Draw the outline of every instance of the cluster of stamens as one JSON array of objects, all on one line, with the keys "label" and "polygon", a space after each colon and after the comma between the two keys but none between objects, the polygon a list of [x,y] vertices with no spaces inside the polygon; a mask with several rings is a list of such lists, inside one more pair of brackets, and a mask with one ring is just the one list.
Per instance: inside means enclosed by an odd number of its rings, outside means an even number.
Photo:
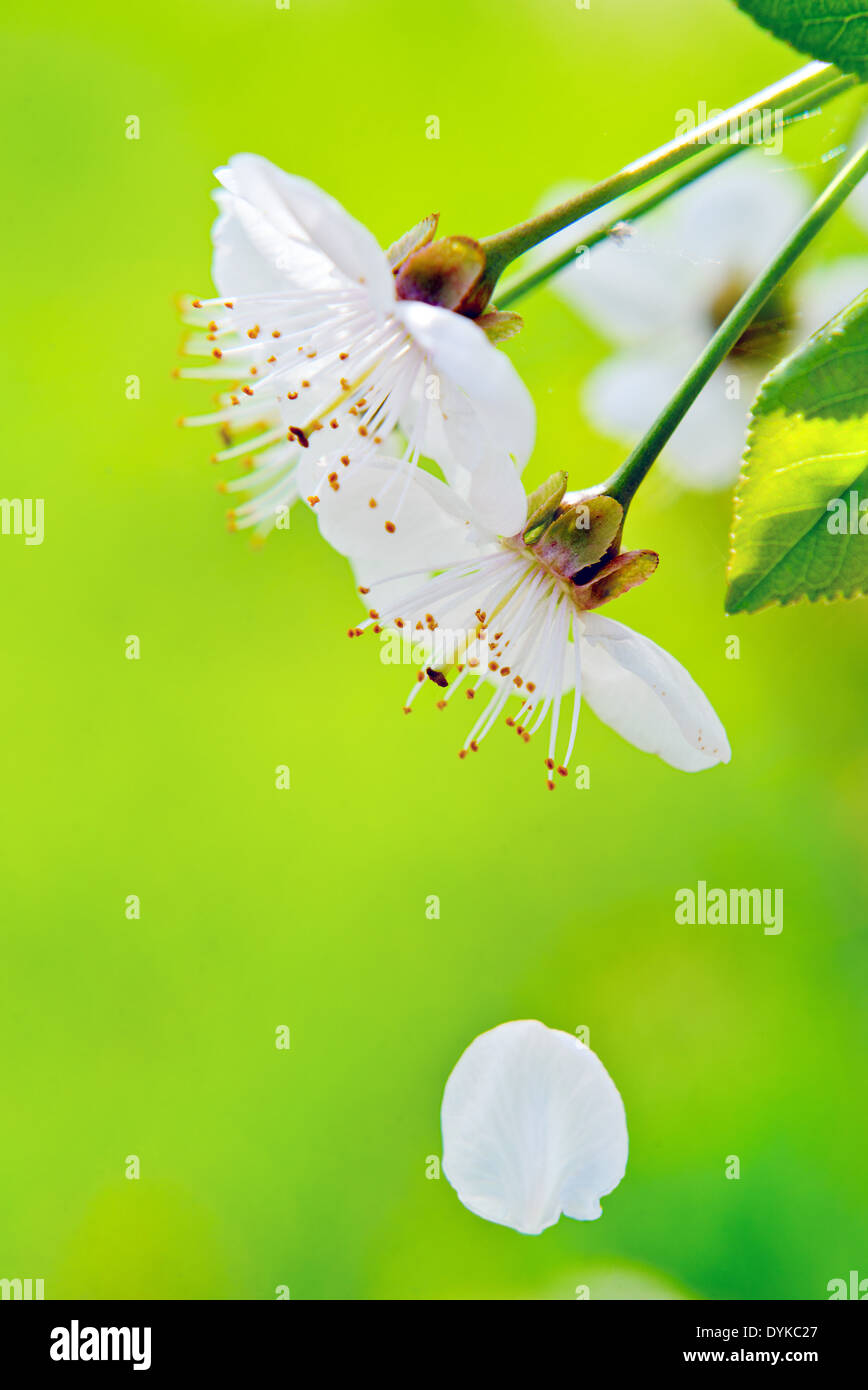
[{"label": "cluster of stamens", "polygon": [[[254,525],[260,534],[270,529],[280,508],[291,506],[299,494],[295,475],[304,451],[315,450],[311,457],[321,481],[306,497],[312,508],[320,504],[322,490],[340,491],[342,470],[371,462],[397,426],[423,360],[409,335],[395,320],[374,315],[361,289],[306,291],[294,302],[291,296],[276,294],[217,300],[192,300],[189,317],[206,331],[187,342],[185,351],[197,355],[211,354],[212,366],[181,370],[180,376],[225,380],[213,413],[180,421],[184,424],[216,424],[226,447],[211,457],[218,463],[239,459],[246,475],[218,486],[222,493],[246,492],[249,498],[227,514],[231,530]],[[421,429],[414,431],[397,466],[413,467],[419,458]],[[396,511],[382,520],[388,535],[396,531]],[[382,496],[370,498],[374,508],[384,500]]]},{"label": "cluster of stamens", "polygon": [[[566,778],[576,730],[579,692],[575,689],[573,719],[567,754],[561,762],[555,755],[559,708],[564,690],[562,676],[570,630],[576,642],[582,619],[572,607],[568,584],[536,563],[531,550],[518,539],[503,543],[500,552],[474,566],[455,566],[432,579],[429,590],[475,588],[482,593],[493,586],[497,592],[491,610],[476,605],[467,630],[444,627],[430,607],[416,608],[416,600],[424,599],[425,589],[410,597],[400,613],[384,614],[370,607],[367,620],[349,630],[350,638],[369,630],[378,635],[390,630],[401,636],[409,647],[422,641],[422,663],[403,708],[409,714],[419,693],[433,683],[439,690],[436,707],[443,710],[460,689],[471,702],[487,692],[490,698],[459,751],[460,759],[477,750],[510,698],[523,701],[517,713],[506,715],[504,722],[527,744],[552,712],[548,752],[545,761],[547,786],[554,788],[556,774]],[[448,636],[450,656],[440,659],[436,653]],[[541,668],[546,676],[541,687],[536,672]],[[363,598],[371,591],[360,588]]]}]

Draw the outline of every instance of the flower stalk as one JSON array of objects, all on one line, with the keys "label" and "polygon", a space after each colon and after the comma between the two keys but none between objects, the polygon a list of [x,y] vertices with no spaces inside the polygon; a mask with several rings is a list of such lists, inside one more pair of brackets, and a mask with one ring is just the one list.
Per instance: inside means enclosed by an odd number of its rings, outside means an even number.
[{"label": "flower stalk", "polygon": [[622,465],[599,490],[618,500],[625,511],[642,481],[699,394],[793,265],[868,171],[868,145],[867,141],[829,183],[807,214],[767,267],[751,284],[724,320],[674,395]]},{"label": "flower stalk", "polygon": [[[579,251],[587,251],[607,240],[621,223],[635,222],[667,201],[677,193],[751,146],[746,142],[717,143],[704,159],[692,161],[676,176],[620,211],[603,225],[591,232],[580,242],[509,284],[497,297],[498,308],[507,309],[525,295],[574,262]],[[807,115],[818,113],[821,105],[853,87],[857,79],[850,75],[835,75],[820,88],[789,102],[780,108],[782,122],[786,126]]]},{"label": "flower stalk", "polygon": [[730,128],[771,107],[778,109],[782,104],[815,99],[839,74],[831,64],[812,62],[787,77],[734,105],[722,113],[627,165],[613,175],[552,209],[502,232],[480,240],[487,260],[483,283],[489,294],[507,265],[527,251],[589,213],[676,167],[707,145],[726,137]]}]

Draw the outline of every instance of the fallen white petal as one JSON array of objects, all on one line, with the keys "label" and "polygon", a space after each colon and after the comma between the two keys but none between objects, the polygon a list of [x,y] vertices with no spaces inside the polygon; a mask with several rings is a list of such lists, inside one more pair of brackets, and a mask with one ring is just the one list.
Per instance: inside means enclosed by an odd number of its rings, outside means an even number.
[{"label": "fallen white petal", "polygon": [[537,1021],[507,1022],[476,1038],[462,1055],[446,1083],[441,1114],[443,1137],[443,1170],[464,1205],[480,1217],[533,1235],[556,1223],[562,1213],[576,1220],[592,1220],[601,1216],[600,1198],[618,1186],[626,1167],[628,1140],[624,1107],[614,1083],[595,1054],[570,1034],[549,1028]]}]

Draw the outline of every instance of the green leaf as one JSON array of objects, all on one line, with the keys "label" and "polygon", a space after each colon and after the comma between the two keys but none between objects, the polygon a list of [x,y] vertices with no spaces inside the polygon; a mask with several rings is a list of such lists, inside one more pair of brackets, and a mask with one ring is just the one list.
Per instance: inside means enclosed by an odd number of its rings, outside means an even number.
[{"label": "green leaf", "polygon": [[855,73],[863,79],[868,78],[868,13],[863,0],[736,0],[737,5],[761,25],[800,51],[818,59],[833,63],[846,73]]},{"label": "green leaf", "polygon": [[736,492],[726,612],[754,611],[773,603],[856,597],[868,588],[868,500],[868,466],[868,290],[767,375],[752,409],[742,472]]}]

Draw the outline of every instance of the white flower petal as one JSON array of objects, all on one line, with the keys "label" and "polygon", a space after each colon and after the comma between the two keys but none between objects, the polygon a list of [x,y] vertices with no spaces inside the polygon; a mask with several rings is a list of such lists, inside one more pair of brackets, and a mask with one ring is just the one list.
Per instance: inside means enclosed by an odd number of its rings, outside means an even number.
[{"label": "white flower petal", "polygon": [[[450,467],[444,469],[452,488],[464,499],[479,524],[496,535],[517,535],[527,519],[527,494],[518,475],[502,449],[486,448],[480,440],[479,451],[471,471],[453,459]],[[441,452],[432,456],[439,460],[446,455]]]},{"label": "white flower petal", "polygon": [[[469,319],[436,306],[410,301],[400,303],[395,312],[426,356],[426,372],[435,378],[432,400],[427,390],[415,404],[416,413],[425,412],[421,450],[438,461],[449,481],[461,481],[461,469],[471,474],[487,458],[490,470],[500,470],[502,482],[498,491],[511,494],[513,513],[517,496],[516,471],[521,472],[532,451],[535,434],[535,411],[530,394],[507,356],[489,342],[484,332]],[[491,528],[511,534],[503,523],[488,517]]]},{"label": "white flower petal", "polygon": [[641,750],[655,753],[672,766],[685,771],[696,771],[730,760],[730,749],[725,730],[705,695],[682,665],[657,644],[620,623],[591,612],[586,617],[582,639],[583,659],[583,694],[600,719]]},{"label": "white flower petal", "polygon": [[800,278],[795,287],[798,315],[797,328],[800,341],[805,339],[824,325],[868,287],[868,256],[851,256],[841,258],[829,264],[815,267]]},{"label": "white flower petal", "polygon": [[[218,188],[213,196],[221,212],[212,230],[213,245],[212,278],[220,296],[234,298],[251,293],[292,293],[298,295],[308,292],[338,291],[349,283],[324,251],[310,242],[303,229],[286,209],[269,198],[264,207],[225,188]],[[252,273],[255,287],[247,287]],[[229,171],[216,170],[217,177]],[[250,189],[251,197],[255,195],[256,189]]]},{"label": "white flower petal", "polygon": [[[394,282],[387,258],[371,232],[353,217],[335,199],[308,180],[286,172],[256,154],[234,155],[227,166],[215,171],[217,179],[235,199],[235,211],[257,252],[292,280],[302,281],[305,289],[321,283],[328,268],[316,267],[311,254],[325,257],[351,284],[364,286],[373,304],[383,312],[395,301]],[[225,218],[228,211],[226,200],[221,201]],[[229,286],[225,293],[242,292]],[[308,277],[316,271],[314,282]],[[225,267],[219,265],[221,277]]]},{"label": "white flower petal", "polygon": [[[704,312],[706,276],[692,262],[686,261],[661,230],[650,222],[638,224],[622,237],[612,238],[576,256],[575,263],[558,274],[552,283],[556,290],[603,335],[617,343],[628,344],[694,325]],[[582,227],[573,232],[576,243],[581,240]]]},{"label": "white flower petal", "polygon": [[[474,559],[479,553],[479,533],[472,523],[466,507],[447,485],[418,468],[409,468],[384,459],[347,472],[340,477],[338,492],[322,487],[316,511],[322,535],[332,547],[350,558],[358,578],[367,586],[384,578],[412,572],[417,576],[413,587],[418,587],[420,574],[451,564]],[[387,533],[384,523],[396,514],[395,532]],[[373,509],[369,504],[372,499],[378,503]]]},{"label": "white flower petal", "polygon": [[436,306],[413,301],[400,301],[395,312],[425,353],[435,373],[440,373],[449,384],[473,403],[481,424],[491,438],[503,444],[513,456],[519,467],[523,467],[532,452],[535,434],[535,411],[530,393],[506,354],[492,345],[483,330],[465,316]]},{"label": "white flower petal", "polygon": [[641,436],[653,422],[682,380],[691,360],[691,349],[659,342],[654,354],[642,348],[618,353],[590,373],[583,386],[581,399],[584,410],[593,426],[602,433],[616,439],[633,440]]},{"label": "white flower petal", "polygon": [[[747,414],[761,378],[762,370],[746,362],[735,366],[729,362],[714,374],[668,442],[658,466],[682,485],[696,490],[715,490],[733,484],[739,473],[745,438]],[[585,383],[582,401],[587,416],[600,432],[632,442],[644,433],[679,386],[703,344],[688,339],[675,350],[660,345],[656,354],[638,350],[620,353],[592,372]],[[738,397],[733,397],[733,375],[738,376]]]},{"label": "white flower petal", "polygon": [[275,248],[273,254],[268,254],[268,243],[261,238],[255,239],[256,214],[249,205],[222,190],[218,190],[213,194],[221,212],[212,229],[213,246],[212,278],[218,293],[225,297],[243,294],[258,294],[278,292],[287,288],[286,274],[276,267],[280,249]]},{"label": "white flower petal", "polygon": [[445,1086],[442,1108],[443,1170],[464,1205],[480,1217],[534,1235],[557,1222],[562,1213],[576,1220],[593,1220],[601,1215],[600,1198],[616,1188],[625,1172],[628,1144],[624,1107],[617,1089],[597,1056],[571,1035],[528,1020],[505,1023],[476,1038],[459,1059]]},{"label": "white flower petal", "polygon": [[[852,191],[847,200],[846,206],[852,217],[868,232],[868,180],[863,178]],[[849,154],[855,153],[868,138],[868,117],[864,117],[857,127],[849,143]]]},{"label": "white flower petal", "polygon": [[[868,182],[863,178],[850,195],[847,205],[853,217],[864,229],[868,232]],[[863,133],[862,139],[868,138],[868,135]],[[859,146],[854,142],[853,146],[854,150]],[[863,129],[868,132],[868,124]]]},{"label": "white flower petal", "polygon": [[736,156],[698,180],[672,200],[678,217],[673,229],[678,251],[684,257],[701,257],[706,264],[716,266],[721,285],[733,280],[740,281],[742,290],[762,270],[792,232],[813,201],[809,187],[799,174],[778,160],[757,150]]},{"label": "white flower petal", "polygon": [[[676,430],[660,459],[660,468],[685,487],[702,491],[711,491],[730,487],[738,477],[745,445],[748,413],[769,362],[761,366],[746,361],[735,365],[729,361],[715,373]],[[736,388],[739,393],[737,397],[730,395]]]},{"label": "white flower petal", "polygon": [[[646,341],[652,354],[660,334],[677,330],[709,337],[714,327],[710,312],[718,294],[744,290],[796,225],[810,203],[809,189],[795,172],[757,151],[737,156],[676,195],[671,202],[633,224],[628,234],[595,247],[556,277],[553,286],[605,336],[624,344]],[[576,227],[576,242],[595,222],[596,216]]]}]

